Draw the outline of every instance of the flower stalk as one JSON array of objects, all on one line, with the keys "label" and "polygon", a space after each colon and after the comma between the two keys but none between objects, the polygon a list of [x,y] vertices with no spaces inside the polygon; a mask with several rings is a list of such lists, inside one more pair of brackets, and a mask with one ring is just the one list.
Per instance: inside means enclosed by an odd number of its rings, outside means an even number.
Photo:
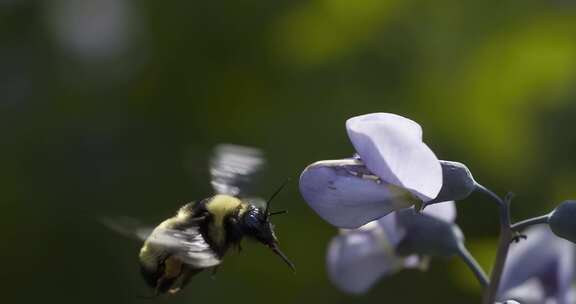
[{"label": "flower stalk", "polygon": [[488,277],[482,268],[472,255],[463,244],[459,248],[458,255],[464,262],[473,273],[479,282],[483,289],[489,285],[489,281]]},{"label": "flower stalk", "polygon": [[494,303],[499,289],[500,283],[508,255],[510,245],[514,238],[514,232],[511,228],[510,207],[511,200],[513,196],[512,193],[508,193],[506,197],[503,199],[492,191],[485,187],[477,184],[477,188],[491,197],[497,202],[500,210],[500,236],[496,259],[491,274],[490,281],[483,295],[483,304],[490,304]]},{"label": "flower stalk", "polygon": [[547,224],[549,220],[549,214],[548,214],[536,217],[527,219],[513,224],[512,226],[511,224],[511,229],[518,232],[530,226],[536,225],[539,224]]}]

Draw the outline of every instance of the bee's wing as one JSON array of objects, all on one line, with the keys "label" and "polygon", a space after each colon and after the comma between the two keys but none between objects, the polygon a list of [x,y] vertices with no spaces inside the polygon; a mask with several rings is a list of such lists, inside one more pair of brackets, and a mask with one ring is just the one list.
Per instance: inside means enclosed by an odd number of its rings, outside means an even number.
[{"label": "bee's wing", "polygon": [[147,227],[143,225],[137,220],[133,218],[129,217],[119,217],[115,218],[101,218],[99,221],[105,226],[118,233],[127,237],[137,239],[142,241],[146,240],[153,230],[153,227]]},{"label": "bee's wing", "polygon": [[199,227],[192,227],[181,230],[158,227],[155,229],[141,225],[136,219],[128,217],[118,217],[116,218],[101,218],[100,222],[112,230],[122,235],[162,246],[170,249],[175,252],[184,262],[197,268],[205,268],[215,266],[221,263],[221,260],[216,253],[212,250],[199,231]]},{"label": "bee's wing", "polygon": [[205,268],[215,266],[221,263],[221,260],[216,253],[212,250],[199,231],[199,227],[192,227],[184,230],[180,230],[161,228],[157,228],[152,235],[148,238],[148,242],[165,246],[174,250],[182,261],[196,268]]},{"label": "bee's wing", "polygon": [[237,196],[244,195],[254,176],[258,172],[264,167],[265,161],[261,150],[250,147],[227,144],[221,144],[216,147],[210,162],[211,183],[216,193]]},{"label": "bee's wing", "polygon": [[265,199],[261,197],[252,196],[248,196],[246,197],[242,197],[242,200],[247,202],[259,208],[264,209],[266,208],[266,204],[267,204]]}]

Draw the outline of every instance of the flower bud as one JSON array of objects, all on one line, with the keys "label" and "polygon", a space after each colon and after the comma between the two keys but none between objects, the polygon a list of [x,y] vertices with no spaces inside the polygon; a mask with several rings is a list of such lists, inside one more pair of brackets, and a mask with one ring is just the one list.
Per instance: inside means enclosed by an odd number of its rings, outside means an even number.
[{"label": "flower bud", "polygon": [[458,253],[463,240],[463,235],[459,228],[454,224],[429,215],[418,213],[412,208],[402,210],[398,212],[398,222],[405,228],[406,232],[405,237],[402,239],[397,248],[397,253],[401,255],[408,255],[415,254],[433,256],[452,256]]},{"label": "flower bud", "polygon": [[576,200],[568,200],[560,204],[552,213],[549,218],[549,225],[552,231],[559,237],[563,238],[572,242],[576,243]]},{"label": "flower bud", "polygon": [[437,197],[428,203],[430,204],[448,201],[462,200],[468,197],[476,188],[476,183],[469,169],[464,164],[457,162],[440,160],[443,177],[443,185]]}]

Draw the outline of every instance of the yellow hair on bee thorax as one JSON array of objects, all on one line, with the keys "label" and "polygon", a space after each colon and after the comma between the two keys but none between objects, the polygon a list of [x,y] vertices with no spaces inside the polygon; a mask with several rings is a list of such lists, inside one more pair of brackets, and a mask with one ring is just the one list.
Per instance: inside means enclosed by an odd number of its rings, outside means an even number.
[{"label": "yellow hair on bee thorax", "polygon": [[224,219],[229,216],[237,212],[242,213],[246,207],[244,203],[239,199],[235,197],[227,195],[220,194],[215,196],[206,204],[206,208],[208,212],[212,217],[212,229],[210,229],[212,238],[214,242],[221,243],[225,241],[225,234]]},{"label": "yellow hair on bee thorax", "polygon": [[241,209],[243,204],[241,200],[237,198],[232,196],[219,194],[214,196],[210,200],[206,205],[207,212],[213,217],[213,223],[217,225],[222,225],[225,217],[236,212]]}]

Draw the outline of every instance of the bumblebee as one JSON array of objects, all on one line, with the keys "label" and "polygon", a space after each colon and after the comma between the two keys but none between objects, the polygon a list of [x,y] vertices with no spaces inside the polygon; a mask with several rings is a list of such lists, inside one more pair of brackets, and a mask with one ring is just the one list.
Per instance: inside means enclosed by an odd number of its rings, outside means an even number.
[{"label": "bumblebee", "polygon": [[181,207],[175,216],[164,221],[154,228],[149,234],[141,231],[136,233],[145,241],[139,253],[139,259],[142,276],[148,285],[154,289],[154,296],[167,293],[174,294],[183,289],[195,274],[211,268],[215,271],[230,248],[241,250],[241,243],[244,238],[252,239],[264,244],[285,261],[294,270],[294,265],[279,248],[270,217],[284,212],[270,212],[270,203],[285,185],[283,185],[261,206],[259,199],[241,199],[242,190],[252,175],[262,167],[263,159],[259,150],[247,147],[228,145],[221,145],[216,148],[211,164],[212,185],[217,194],[197,202],[191,202]]}]

